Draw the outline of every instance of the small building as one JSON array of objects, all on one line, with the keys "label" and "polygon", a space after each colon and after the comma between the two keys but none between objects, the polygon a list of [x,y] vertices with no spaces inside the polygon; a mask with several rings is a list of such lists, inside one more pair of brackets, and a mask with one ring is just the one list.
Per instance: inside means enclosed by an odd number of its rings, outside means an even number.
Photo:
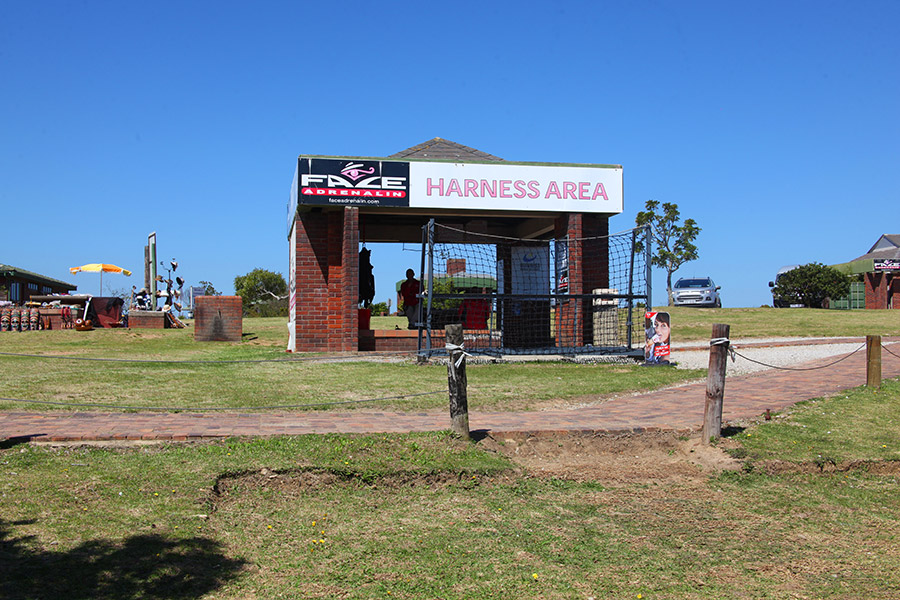
[{"label": "small building", "polygon": [[4,300],[19,304],[29,301],[32,296],[56,294],[68,294],[78,289],[75,285],[16,267],[0,263],[0,300]]},{"label": "small building", "polygon": [[[523,323],[531,317],[542,321],[534,340],[503,338],[504,347],[550,346],[551,331],[566,331],[568,346],[585,346],[594,334],[589,316],[593,290],[623,287],[611,284],[608,219],[624,210],[622,165],[534,163],[512,162],[448,140],[436,138],[384,158],[301,155],[297,161],[288,208],[290,288],[289,351],[317,352],[400,349],[386,345],[405,335],[413,346],[430,336],[431,320],[425,316],[418,332],[359,332],[360,243],[422,243],[421,281],[453,278],[453,285],[490,290],[504,317],[498,320],[510,331],[530,331]],[[463,257],[430,260],[434,243],[487,248],[490,266],[459,262]],[[551,308],[551,293],[558,291],[551,265],[564,272],[566,304]],[[540,289],[529,287],[526,273],[532,274]],[[429,293],[428,299],[445,300],[436,293]],[[643,295],[649,298],[649,283]]]},{"label": "small building", "polygon": [[865,309],[900,309],[900,234],[884,234],[876,242],[867,253],[849,262],[833,266],[843,272],[861,280],[865,289]]}]

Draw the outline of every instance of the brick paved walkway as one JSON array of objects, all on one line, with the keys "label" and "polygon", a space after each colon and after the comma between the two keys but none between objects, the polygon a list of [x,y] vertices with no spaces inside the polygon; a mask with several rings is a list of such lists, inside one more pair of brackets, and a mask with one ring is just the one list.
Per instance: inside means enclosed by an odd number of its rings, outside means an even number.
[{"label": "brick paved walkway", "polygon": [[[190,440],[242,436],[260,436],[339,432],[346,433],[407,432],[450,429],[449,413],[408,413],[364,411],[335,413],[320,412],[200,413],[128,413],[51,411],[47,412],[0,412],[0,439],[44,441],[113,440]],[[593,407],[532,412],[482,412],[470,406],[470,428],[495,434],[569,432],[602,433],[656,431],[698,431],[702,425],[706,382],[631,396],[620,396]],[[866,384],[865,350],[839,363],[822,370],[800,371],[775,370],[727,378],[723,417],[726,422],[758,417],[767,409],[777,412],[799,401],[827,395]],[[882,352],[883,378],[900,377],[900,359]],[[805,367],[827,365],[840,357],[833,357],[799,365]],[[897,344],[891,350],[898,355]]]}]

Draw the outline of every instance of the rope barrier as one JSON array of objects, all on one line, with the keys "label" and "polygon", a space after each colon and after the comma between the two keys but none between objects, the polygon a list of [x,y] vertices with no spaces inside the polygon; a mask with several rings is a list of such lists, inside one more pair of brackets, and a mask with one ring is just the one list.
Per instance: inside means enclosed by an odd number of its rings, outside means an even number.
[{"label": "rope barrier", "polygon": [[837,360],[828,364],[816,367],[786,367],[768,364],[763,362],[752,359],[734,350],[733,353],[750,362],[773,369],[791,371],[808,371],[824,369],[839,363],[849,358],[867,346],[863,343],[859,348]]},{"label": "rope barrier", "polygon": [[262,406],[216,407],[191,408],[187,407],[128,406],[99,403],[82,403],[6,398],[0,397],[0,401],[5,401],[19,403],[49,405],[89,408],[100,408],[122,410],[133,410],[157,412],[192,412],[225,411],[274,410],[297,408],[308,408],[363,403],[419,397],[446,393],[444,390],[436,391],[358,400],[338,401],[302,404]]},{"label": "rope barrier", "polygon": [[900,355],[895,354],[895,353],[888,349],[888,347],[884,344],[882,343],[881,345],[882,349],[883,349],[893,356],[897,358],[900,358]]},{"label": "rope barrier", "polygon": [[473,358],[472,355],[465,351],[464,344],[459,345],[447,342],[445,346],[449,357],[454,352],[459,350],[460,354],[454,365],[458,369],[465,357]]},{"label": "rope barrier", "polygon": [[728,354],[732,360],[732,362],[735,362],[735,352],[734,348],[730,344],[730,338],[719,337],[721,338],[712,338],[709,343],[709,346],[724,345]]}]

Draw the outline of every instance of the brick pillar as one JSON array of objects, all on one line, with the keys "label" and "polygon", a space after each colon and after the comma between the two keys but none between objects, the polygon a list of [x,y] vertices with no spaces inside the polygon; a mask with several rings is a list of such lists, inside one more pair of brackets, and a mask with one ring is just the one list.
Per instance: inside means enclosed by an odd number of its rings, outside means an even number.
[{"label": "brick pillar", "polygon": [[[589,213],[570,213],[557,217],[555,235],[560,241],[568,236],[568,289],[570,294],[591,294],[595,288],[609,288],[608,253],[608,216]],[[573,346],[582,346],[593,341],[593,307],[590,299],[570,299],[557,303],[556,318],[557,345],[562,347]]]},{"label": "brick pillar", "polygon": [[199,341],[223,341],[240,342],[242,338],[242,300],[240,296],[199,296],[195,299],[194,318],[194,340]]},{"label": "brick pillar", "polygon": [[355,207],[345,207],[343,212],[329,213],[329,261],[328,304],[330,308],[328,324],[330,341],[328,350],[342,352],[353,352],[358,350],[358,338],[359,234],[358,230],[359,218],[359,209]]},{"label": "brick pillar", "polygon": [[869,272],[865,274],[865,297],[866,309],[886,309],[888,305],[887,277],[884,273],[876,272]]},{"label": "brick pillar", "polygon": [[358,349],[357,309],[358,289],[358,208],[346,207],[343,211],[329,212],[305,212],[300,214],[295,223],[296,231],[296,336],[298,352],[333,352],[354,351]]}]

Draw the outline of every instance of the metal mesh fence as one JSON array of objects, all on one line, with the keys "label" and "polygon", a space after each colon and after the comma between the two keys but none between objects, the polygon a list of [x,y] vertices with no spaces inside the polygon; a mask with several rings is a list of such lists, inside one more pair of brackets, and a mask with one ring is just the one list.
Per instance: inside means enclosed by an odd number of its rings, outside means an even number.
[{"label": "metal mesh fence", "polygon": [[643,332],[641,316],[650,294],[649,251],[645,227],[607,236],[587,238],[519,239],[468,232],[431,221],[423,237],[423,291],[419,353],[428,355],[445,353],[443,341],[435,334],[451,323],[463,324],[465,351],[475,354],[559,354],[642,355]]}]

